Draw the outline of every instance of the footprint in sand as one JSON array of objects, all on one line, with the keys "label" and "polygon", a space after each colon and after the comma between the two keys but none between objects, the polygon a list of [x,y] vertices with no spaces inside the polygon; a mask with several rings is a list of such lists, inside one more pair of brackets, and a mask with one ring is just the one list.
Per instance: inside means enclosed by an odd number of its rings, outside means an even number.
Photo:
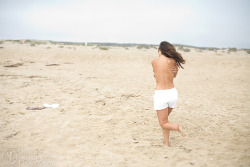
[{"label": "footprint in sand", "polygon": [[18,67],[23,65],[23,63],[17,63],[15,64],[3,66],[9,68]]},{"label": "footprint in sand", "polygon": [[48,64],[45,66],[60,66],[60,64]]},{"label": "footprint in sand", "polygon": [[21,132],[19,131],[17,132],[16,132],[12,134],[8,135],[5,137],[6,139],[11,138],[15,136],[19,133]]},{"label": "footprint in sand", "polygon": [[104,106],[106,105],[106,101],[104,100],[97,100],[96,103],[98,103]]},{"label": "footprint in sand", "polygon": [[122,94],[121,97],[123,97],[127,99],[131,97],[135,98],[140,96],[141,95],[129,94]]},{"label": "footprint in sand", "polygon": [[29,134],[32,136],[40,135],[39,134],[39,132],[33,132]]},{"label": "footprint in sand", "polygon": [[18,112],[19,114],[24,115],[26,114],[23,112]]}]

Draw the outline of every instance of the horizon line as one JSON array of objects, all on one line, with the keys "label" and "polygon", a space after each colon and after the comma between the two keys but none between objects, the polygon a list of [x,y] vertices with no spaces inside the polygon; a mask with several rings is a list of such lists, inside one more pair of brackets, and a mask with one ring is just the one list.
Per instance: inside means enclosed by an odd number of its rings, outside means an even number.
[{"label": "horizon line", "polygon": [[[0,39],[0,41],[19,41],[23,40],[30,41],[45,41],[49,42],[64,43],[79,44],[83,44],[87,43],[92,44],[105,44],[103,45],[104,47],[106,43],[108,46],[117,45],[146,45],[157,46],[160,44],[149,44],[145,43],[127,42],[96,42],[91,41],[87,42],[87,41],[82,42],[76,41],[70,41],[64,40],[66,41],[54,40],[49,40],[31,39],[26,39],[23,38],[19,39]],[[190,47],[190,48],[205,49],[217,49],[215,50],[221,49],[225,49],[236,48],[238,50],[242,49],[242,50],[246,49],[250,49],[250,48],[246,48],[228,47],[215,47],[197,46],[187,44],[171,43],[172,44],[175,46]]]}]

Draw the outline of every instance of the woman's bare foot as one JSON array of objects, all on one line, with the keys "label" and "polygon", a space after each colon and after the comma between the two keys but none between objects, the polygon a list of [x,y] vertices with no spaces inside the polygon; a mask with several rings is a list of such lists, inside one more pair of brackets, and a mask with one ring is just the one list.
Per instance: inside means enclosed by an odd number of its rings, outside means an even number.
[{"label": "woman's bare foot", "polygon": [[186,135],[184,134],[180,125],[178,125],[177,129],[185,139]]},{"label": "woman's bare foot", "polygon": [[171,147],[169,143],[164,142],[164,145],[168,147]]}]

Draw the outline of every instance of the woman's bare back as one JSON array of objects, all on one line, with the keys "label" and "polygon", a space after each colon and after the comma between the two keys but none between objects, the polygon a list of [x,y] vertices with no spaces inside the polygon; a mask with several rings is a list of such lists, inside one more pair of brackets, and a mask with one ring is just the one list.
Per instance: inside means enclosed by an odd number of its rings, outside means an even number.
[{"label": "woman's bare back", "polygon": [[[178,66],[177,68],[176,62],[174,59],[163,56],[160,56],[152,61],[153,70],[155,79],[156,79],[156,90],[169,89],[174,88],[174,82],[173,84],[174,77],[176,77],[178,70]],[[173,73],[172,70],[174,68],[176,68],[176,73]]]}]

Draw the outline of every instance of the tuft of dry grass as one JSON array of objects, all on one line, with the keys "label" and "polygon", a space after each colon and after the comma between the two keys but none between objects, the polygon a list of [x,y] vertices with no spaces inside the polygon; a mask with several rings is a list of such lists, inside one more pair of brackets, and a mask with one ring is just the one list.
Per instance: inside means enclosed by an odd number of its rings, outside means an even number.
[{"label": "tuft of dry grass", "polygon": [[100,50],[109,50],[109,48],[107,47],[99,47]]}]

